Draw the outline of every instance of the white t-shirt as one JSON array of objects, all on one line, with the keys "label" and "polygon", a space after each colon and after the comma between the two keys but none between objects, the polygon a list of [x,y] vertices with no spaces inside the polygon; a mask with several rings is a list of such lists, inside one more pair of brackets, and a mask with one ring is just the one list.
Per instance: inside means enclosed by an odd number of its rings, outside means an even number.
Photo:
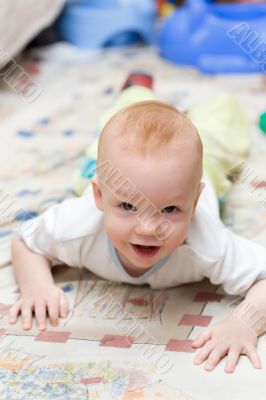
[{"label": "white t-shirt", "polygon": [[206,186],[201,195],[184,244],[180,246],[174,251],[139,277],[132,277],[124,269],[117,255],[116,251],[106,234],[103,221],[103,212],[97,210],[90,185],[82,197],[70,199],[52,207],[43,214],[21,226],[20,235],[31,250],[45,256],[55,265],[62,263],[75,267],[85,267],[100,277],[108,280],[133,284],[149,284],[151,288],[158,289],[173,287],[185,283],[199,281],[206,277],[214,284],[222,284],[226,293],[234,295],[245,295],[249,288],[258,280],[266,278],[266,249],[256,243],[236,235],[226,228],[219,218],[218,206],[216,196],[208,178],[204,177]]}]

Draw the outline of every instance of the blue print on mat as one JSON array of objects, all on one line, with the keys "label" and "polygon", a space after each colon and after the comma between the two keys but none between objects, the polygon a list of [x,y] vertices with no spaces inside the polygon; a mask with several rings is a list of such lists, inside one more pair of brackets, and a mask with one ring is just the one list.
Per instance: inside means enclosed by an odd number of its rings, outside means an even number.
[{"label": "blue print on mat", "polygon": [[70,129],[69,130],[65,130],[63,133],[64,136],[71,136],[75,134],[75,131]]},{"label": "blue print on mat", "polygon": [[24,130],[19,130],[17,133],[18,136],[20,136],[24,137],[29,138],[33,136],[33,132],[32,131]]},{"label": "blue print on mat", "polygon": [[38,216],[38,213],[35,211],[28,210],[24,210],[16,214],[15,219],[17,221],[23,221],[28,220],[34,218]]},{"label": "blue print on mat", "polygon": [[10,230],[8,231],[0,231],[0,238],[1,238],[12,235],[13,233],[14,232]]},{"label": "blue print on mat", "polygon": [[48,125],[50,121],[50,119],[48,118],[44,118],[40,120],[39,119],[38,124],[43,125]]},{"label": "blue print on mat", "polygon": [[22,196],[33,195],[37,195],[42,192],[41,191],[40,189],[33,190],[27,189],[23,189],[15,194],[18,196]]},{"label": "blue print on mat", "polygon": [[65,285],[64,285],[62,289],[63,289],[64,292],[69,292],[73,290],[74,288],[73,284],[69,283]]}]

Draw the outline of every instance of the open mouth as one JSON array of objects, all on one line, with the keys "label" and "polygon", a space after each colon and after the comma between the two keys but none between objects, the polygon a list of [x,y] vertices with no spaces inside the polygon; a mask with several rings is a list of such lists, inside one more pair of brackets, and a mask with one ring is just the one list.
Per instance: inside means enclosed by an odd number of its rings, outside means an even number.
[{"label": "open mouth", "polygon": [[160,246],[148,246],[133,244],[131,244],[136,254],[143,257],[152,257],[155,255],[156,255],[160,248]]}]

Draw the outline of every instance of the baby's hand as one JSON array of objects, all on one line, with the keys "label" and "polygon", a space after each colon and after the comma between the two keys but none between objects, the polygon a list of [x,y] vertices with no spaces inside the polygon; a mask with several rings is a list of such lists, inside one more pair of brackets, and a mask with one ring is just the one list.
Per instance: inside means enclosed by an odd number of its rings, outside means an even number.
[{"label": "baby's hand", "polygon": [[23,324],[23,329],[26,330],[31,329],[32,323],[32,314],[34,311],[39,330],[43,330],[46,329],[46,312],[48,315],[52,325],[57,325],[59,316],[65,318],[68,313],[68,302],[64,293],[62,290],[54,285],[38,285],[29,288],[23,293],[19,299],[11,308],[9,312],[9,323],[15,323],[20,312],[21,313]]},{"label": "baby's hand", "polygon": [[207,360],[204,367],[205,370],[209,371],[213,370],[220,360],[228,353],[227,360],[224,371],[228,373],[234,372],[238,359],[241,354],[247,355],[255,368],[262,368],[259,356],[258,356],[256,348],[257,340],[257,335],[255,331],[233,315],[231,315],[219,323],[212,326],[206,331],[199,335],[197,339],[192,344],[193,347],[198,348],[203,347],[197,354],[194,360],[194,364],[202,364],[203,361]]}]

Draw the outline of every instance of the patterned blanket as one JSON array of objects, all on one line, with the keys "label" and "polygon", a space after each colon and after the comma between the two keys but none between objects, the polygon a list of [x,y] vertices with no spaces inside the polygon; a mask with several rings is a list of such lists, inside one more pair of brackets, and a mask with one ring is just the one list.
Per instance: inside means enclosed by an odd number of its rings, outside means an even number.
[{"label": "patterned blanket", "polygon": [[[0,399],[114,399],[118,400],[147,399],[223,399],[229,397],[251,400],[265,398],[266,388],[263,371],[254,370],[247,359],[242,356],[236,373],[230,378],[223,373],[223,363],[210,375],[192,364],[194,353],[190,342],[209,324],[220,320],[231,312],[241,299],[225,295],[220,287],[216,287],[205,281],[164,291],[153,291],[146,287],[137,288],[103,281],[85,271],[61,266],[54,270],[56,282],[66,292],[71,308],[69,316],[56,327],[49,326],[46,332],[41,333],[34,327],[29,333],[22,330],[20,321],[15,325],[8,325],[6,315],[10,306],[19,295],[10,264],[10,240],[16,229],[24,221],[37,215],[52,205],[75,195],[73,190],[86,149],[96,135],[98,122],[103,112],[112,104],[128,73],[133,70],[144,70],[153,74],[155,79],[155,92],[162,101],[170,102],[184,111],[215,94],[226,91],[235,94],[245,107],[252,128],[252,145],[249,158],[245,164],[246,177],[237,181],[225,200],[222,210],[225,223],[236,232],[264,244],[266,236],[266,176],[265,167],[266,139],[257,127],[258,115],[265,110],[266,82],[262,76],[203,76],[191,69],[177,67],[161,59],[152,48],[128,48],[121,50],[106,50],[87,62],[71,64],[26,59],[23,66],[38,86],[40,95],[31,102],[19,95],[9,81],[3,85],[0,95],[1,145],[0,170],[0,323]],[[262,362],[266,361],[264,336],[258,344]]]}]

